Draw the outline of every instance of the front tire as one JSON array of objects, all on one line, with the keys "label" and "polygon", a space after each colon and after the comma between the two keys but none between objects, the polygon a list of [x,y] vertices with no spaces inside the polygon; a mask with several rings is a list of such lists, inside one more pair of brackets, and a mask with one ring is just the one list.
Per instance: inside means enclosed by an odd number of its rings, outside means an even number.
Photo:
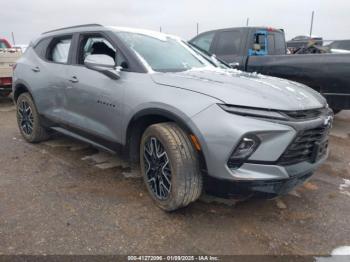
[{"label": "front tire", "polygon": [[37,143],[48,139],[49,135],[48,131],[43,127],[37,110],[33,100],[29,93],[23,93],[18,97],[16,105],[17,107],[17,120],[18,126],[22,135],[27,142],[33,143]]},{"label": "front tire", "polygon": [[147,188],[152,198],[161,209],[168,211],[172,211],[184,207],[197,200],[200,196],[202,192],[202,177],[200,172],[197,153],[193,147],[186,133],[174,123],[162,123],[149,126],[142,136],[140,150],[140,155],[141,171]]}]

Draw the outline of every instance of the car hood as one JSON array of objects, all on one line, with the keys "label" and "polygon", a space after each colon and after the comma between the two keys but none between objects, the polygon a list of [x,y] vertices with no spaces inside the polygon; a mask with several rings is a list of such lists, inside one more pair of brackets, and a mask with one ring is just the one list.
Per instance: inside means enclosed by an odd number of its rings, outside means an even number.
[{"label": "car hood", "polygon": [[237,70],[227,69],[194,69],[183,72],[167,73],[156,73],[152,74],[153,81],[158,84],[176,87],[203,94],[216,98],[226,104],[270,109],[285,110],[304,110],[324,107],[326,103],[325,99],[318,93],[310,88],[302,84],[278,78],[266,76],[255,73],[248,73]]}]

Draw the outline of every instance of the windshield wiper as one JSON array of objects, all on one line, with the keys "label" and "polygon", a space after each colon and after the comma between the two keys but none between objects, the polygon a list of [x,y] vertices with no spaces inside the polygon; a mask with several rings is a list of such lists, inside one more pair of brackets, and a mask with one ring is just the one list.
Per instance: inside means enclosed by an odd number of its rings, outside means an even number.
[{"label": "windshield wiper", "polygon": [[192,43],[188,42],[189,46],[201,55],[207,60],[212,63],[214,63],[215,66],[219,66],[215,63],[215,60],[222,64],[228,68],[231,68],[231,66],[221,59],[216,57],[216,55],[214,54],[209,53],[208,51],[204,50],[201,48]]}]

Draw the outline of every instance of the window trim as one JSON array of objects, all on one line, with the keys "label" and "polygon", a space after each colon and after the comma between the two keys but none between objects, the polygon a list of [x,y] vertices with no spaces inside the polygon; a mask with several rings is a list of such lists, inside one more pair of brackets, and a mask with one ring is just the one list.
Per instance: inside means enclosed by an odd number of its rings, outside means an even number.
[{"label": "window trim", "polygon": [[[49,63],[56,64],[66,65],[70,65],[71,63],[72,54],[74,41],[74,35],[72,34],[65,34],[61,35],[56,35],[51,38],[46,48],[45,54],[44,56],[44,60]],[[69,38],[71,39],[70,46],[69,48],[67,61],[66,63],[56,62],[48,59],[49,56],[53,49],[52,49],[58,42],[59,41],[65,39],[69,39]]]}]

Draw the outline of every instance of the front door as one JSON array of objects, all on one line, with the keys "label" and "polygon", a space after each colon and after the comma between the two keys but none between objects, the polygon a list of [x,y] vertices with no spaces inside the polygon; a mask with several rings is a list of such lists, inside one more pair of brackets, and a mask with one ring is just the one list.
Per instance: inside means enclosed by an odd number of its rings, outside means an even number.
[{"label": "front door", "polygon": [[115,80],[99,72],[87,68],[84,64],[84,59],[90,54],[105,54],[110,56],[114,59],[116,58],[117,50],[104,36],[96,35],[80,35],[77,47],[77,58],[75,64],[71,66],[68,74],[69,84],[66,91],[68,103],[67,108],[70,115],[70,126],[77,129],[84,136],[93,136],[93,139],[100,138],[104,141],[108,141],[120,143],[121,139],[121,127],[122,103],[125,86],[125,82],[123,78]]}]

